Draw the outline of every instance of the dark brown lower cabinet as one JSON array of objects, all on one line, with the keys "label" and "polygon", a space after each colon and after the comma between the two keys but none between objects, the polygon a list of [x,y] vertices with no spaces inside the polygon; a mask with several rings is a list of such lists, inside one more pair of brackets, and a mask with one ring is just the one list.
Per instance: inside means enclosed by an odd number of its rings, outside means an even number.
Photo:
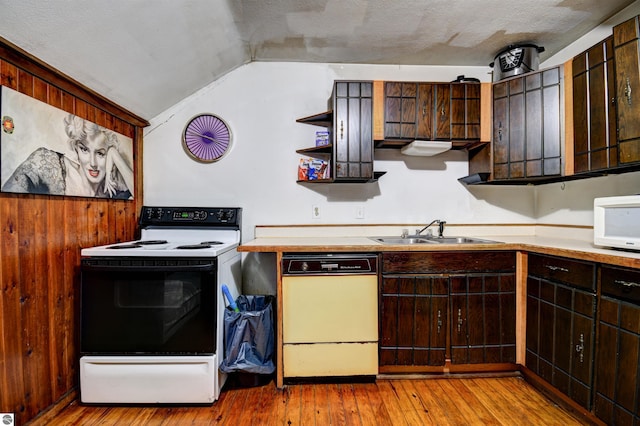
[{"label": "dark brown lower cabinet", "polygon": [[433,367],[475,364],[515,364],[515,252],[405,252],[383,253],[380,319],[380,371],[434,371]]},{"label": "dark brown lower cabinet", "polygon": [[526,367],[535,373],[585,408],[590,410],[592,400],[596,302],[595,283],[595,264],[556,257],[536,255],[529,255],[527,285],[527,314]]},{"label": "dark brown lower cabinet", "polygon": [[388,276],[383,278],[381,306],[383,320],[381,325],[380,348],[380,365],[410,365],[443,366],[445,361],[448,302],[448,280],[442,277],[412,276],[407,277],[399,276]]},{"label": "dark brown lower cabinet", "polygon": [[506,363],[515,363],[515,275],[510,273],[486,272],[481,274],[455,275],[449,277],[451,316],[451,364]]},{"label": "dark brown lower cabinet", "polygon": [[597,417],[611,425],[640,425],[640,271],[604,266],[601,273],[602,291],[599,308],[598,337],[598,347],[596,357],[596,377],[594,410]]}]

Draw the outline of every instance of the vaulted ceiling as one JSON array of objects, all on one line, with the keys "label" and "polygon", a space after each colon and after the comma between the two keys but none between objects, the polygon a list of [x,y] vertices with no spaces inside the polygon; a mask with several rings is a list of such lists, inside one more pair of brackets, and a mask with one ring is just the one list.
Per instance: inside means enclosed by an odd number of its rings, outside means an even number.
[{"label": "vaulted ceiling", "polygon": [[630,0],[247,0],[16,0],[3,2],[0,14],[0,37],[143,118],[149,119],[239,66],[252,61],[281,61],[339,63],[487,66],[499,51],[510,44],[532,43],[545,48],[541,60],[554,54],[635,1]]}]

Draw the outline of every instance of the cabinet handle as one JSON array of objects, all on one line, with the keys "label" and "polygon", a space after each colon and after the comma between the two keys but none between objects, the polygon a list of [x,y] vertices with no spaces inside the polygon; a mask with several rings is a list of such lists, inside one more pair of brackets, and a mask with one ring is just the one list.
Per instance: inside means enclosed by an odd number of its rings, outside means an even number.
[{"label": "cabinet handle", "polygon": [[426,117],[427,111],[426,107],[427,105],[426,100],[424,103],[423,101],[422,112],[423,117]]},{"label": "cabinet handle", "polygon": [[457,328],[458,333],[462,332],[461,331],[462,326],[463,322],[461,310],[459,307],[458,311]]},{"label": "cabinet handle", "polygon": [[584,362],[584,335],[585,334],[581,333],[579,339],[579,343],[575,347],[576,352],[579,354],[579,362],[582,363]]},{"label": "cabinet handle", "polygon": [[568,274],[569,270],[566,268],[550,265],[545,265],[545,269],[546,268],[552,271],[558,271],[567,272]]},{"label": "cabinet handle", "polygon": [[443,116],[445,116],[445,112],[444,105],[441,109],[441,116],[445,117]]},{"label": "cabinet handle", "polygon": [[627,99],[628,106],[632,104],[631,99],[632,90],[629,77],[627,77],[624,91],[624,94]]},{"label": "cabinet handle", "polygon": [[498,138],[501,142],[502,140],[502,135],[503,131],[502,122],[499,122],[498,134]]},{"label": "cabinet handle", "polygon": [[437,334],[440,334],[441,329],[442,325],[441,312],[441,310],[438,310],[437,317]]},{"label": "cabinet handle", "polygon": [[340,122],[340,137],[341,141],[343,139],[344,129],[344,123],[342,119]]},{"label": "cabinet handle", "polygon": [[620,280],[615,280],[614,283],[616,284],[623,285],[623,286],[631,288],[636,287],[640,287],[640,284],[638,283],[628,281]]}]

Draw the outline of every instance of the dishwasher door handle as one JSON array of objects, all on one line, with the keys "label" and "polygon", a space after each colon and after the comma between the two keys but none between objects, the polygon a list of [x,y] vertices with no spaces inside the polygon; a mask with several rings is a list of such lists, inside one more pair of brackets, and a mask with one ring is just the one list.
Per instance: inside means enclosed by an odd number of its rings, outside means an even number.
[{"label": "dishwasher door handle", "polygon": [[323,270],[331,270],[338,269],[339,265],[336,263],[327,264],[329,263],[323,263],[325,264],[321,264],[322,271]]}]

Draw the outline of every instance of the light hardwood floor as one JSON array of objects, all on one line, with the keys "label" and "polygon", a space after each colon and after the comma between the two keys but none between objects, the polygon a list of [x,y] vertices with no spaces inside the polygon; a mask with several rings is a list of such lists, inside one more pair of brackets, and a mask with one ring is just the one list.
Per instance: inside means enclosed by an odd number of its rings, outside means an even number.
[{"label": "light hardwood floor", "polygon": [[219,425],[364,425],[519,425],[560,425],[564,426],[585,424],[546,398],[519,376],[494,378],[400,379],[379,379],[374,383],[336,384],[304,384],[290,385],[278,391],[272,382],[264,386],[240,389],[225,389],[217,402],[210,406],[174,407],[105,407],[87,406],[74,402],[53,418],[35,420],[32,425]]}]

